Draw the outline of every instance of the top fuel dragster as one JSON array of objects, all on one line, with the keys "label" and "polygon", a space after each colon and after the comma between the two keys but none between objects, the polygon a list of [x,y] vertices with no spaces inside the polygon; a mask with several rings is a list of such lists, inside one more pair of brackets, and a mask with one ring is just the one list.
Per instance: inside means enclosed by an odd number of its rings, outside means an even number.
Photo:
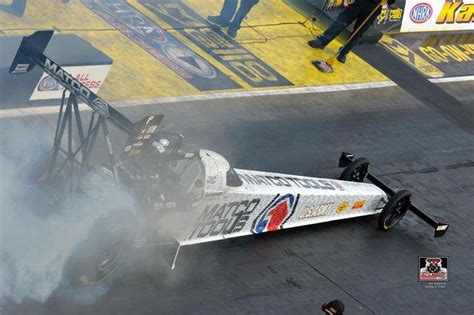
[{"label": "top fuel dragster", "polygon": [[[220,155],[209,150],[185,148],[181,134],[168,131],[162,127],[162,115],[148,116],[135,124],[83,85],[43,53],[54,31],[40,31],[24,38],[10,69],[10,74],[28,73],[36,64],[65,88],[59,114],[55,138],[48,169],[41,180],[52,183],[61,175],[68,184],[61,186],[93,196],[100,186],[113,185],[124,188],[135,196],[140,209],[134,212],[123,210],[114,212],[99,220],[71,260],[68,276],[71,282],[82,286],[98,284],[115,272],[127,249],[142,246],[161,237],[164,231],[178,246],[172,265],[174,267],[180,246],[219,240],[356,217],[378,215],[378,225],[381,230],[390,230],[410,211],[435,228],[435,237],[443,236],[448,228],[447,224],[440,223],[412,204],[412,195],[406,190],[394,191],[369,172],[369,161],[364,158],[355,159],[352,154],[342,153],[338,165],[345,168],[338,180],[246,170],[234,168]],[[101,128],[105,137],[110,166],[90,165],[90,153]],[[119,157],[115,156],[107,125],[108,121],[128,134],[128,140]],[[83,128],[77,100],[87,103],[93,110],[87,129]],[[77,130],[74,143],[72,139],[74,116]],[[66,103],[66,91],[71,92]],[[174,226],[166,228],[172,221]]]}]

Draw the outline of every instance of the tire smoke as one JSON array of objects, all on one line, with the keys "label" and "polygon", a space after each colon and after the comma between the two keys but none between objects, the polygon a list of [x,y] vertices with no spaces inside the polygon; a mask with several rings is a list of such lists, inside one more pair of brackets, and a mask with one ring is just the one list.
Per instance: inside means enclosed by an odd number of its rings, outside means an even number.
[{"label": "tire smoke", "polygon": [[69,196],[66,202],[58,198],[52,203],[50,196],[55,193],[54,188],[48,188],[37,184],[30,176],[38,166],[38,160],[45,147],[50,148],[53,137],[52,131],[46,131],[42,126],[2,121],[0,127],[1,136],[0,141],[0,304],[8,300],[20,303],[25,299],[32,299],[44,303],[57,288],[64,284],[63,273],[69,258],[79,243],[87,238],[89,231],[96,220],[107,215],[118,208],[128,207],[133,209],[133,200],[127,193],[116,188],[103,188],[101,193],[95,199],[87,198],[83,195]]}]

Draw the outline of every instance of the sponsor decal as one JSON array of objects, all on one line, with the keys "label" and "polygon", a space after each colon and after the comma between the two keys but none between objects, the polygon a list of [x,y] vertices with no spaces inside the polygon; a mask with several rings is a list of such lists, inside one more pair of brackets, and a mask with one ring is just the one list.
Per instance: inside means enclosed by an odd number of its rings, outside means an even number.
[{"label": "sponsor decal", "polygon": [[180,0],[139,0],[140,3],[190,41],[197,46],[253,87],[289,86],[293,84],[255,55],[226,34],[221,29],[209,24],[207,20],[202,17]]},{"label": "sponsor decal", "polygon": [[188,239],[194,239],[240,232],[245,226],[249,218],[251,213],[253,213],[261,201],[259,198],[254,198],[256,199],[213,204],[205,206],[193,227]]},{"label": "sponsor decal", "polygon": [[359,210],[363,208],[365,204],[365,200],[358,200],[360,201],[356,201],[352,206],[352,210]]},{"label": "sponsor decal", "polygon": [[61,90],[63,89],[58,82],[49,76],[45,76],[47,77],[42,78],[39,83],[37,89],[39,91],[52,91]]},{"label": "sponsor decal", "polygon": [[433,12],[433,8],[427,3],[419,3],[412,8],[410,12],[410,19],[415,23],[423,23],[425,22],[432,16]]},{"label": "sponsor decal", "polygon": [[29,64],[17,64],[15,68],[11,73],[14,74],[26,73],[28,68],[31,65]]},{"label": "sponsor decal", "polygon": [[59,81],[64,85],[70,90],[75,93],[81,95],[86,98],[90,98],[91,91],[84,86],[70,74],[56,64],[48,58],[46,58],[44,64],[47,70],[53,77]]},{"label": "sponsor decal", "polygon": [[165,146],[165,147],[169,145],[169,140],[165,138],[163,138],[159,140],[159,143],[164,146]]},{"label": "sponsor decal", "polygon": [[336,187],[341,190],[344,190],[341,185],[332,185],[328,180],[299,177],[291,176],[278,176],[268,175],[252,174],[248,174],[239,173],[239,177],[245,182],[249,184],[261,186],[290,187],[314,189],[332,190],[336,190]]},{"label": "sponsor decal", "polygon": [[400,8],[393,8],[382,9],[381,12],[377,17],[377,21],[376,25],[381,25],[390,24],[401,23],[401,22],[403,15],[403,8],[398,7]]},{"label": "sponsor decal", "polygon": [[[159,153],[164,154],[162,153],[166,152],[166,148],[159,142],[153,141],[152,144],[152,146],[156,148]],[[144,143],[139,143],[142,144]],[[137,142],[136,144],[138,144]]]},{"label": "sponsor decal", "polygon": [[287,194],[282,196],[278,195],[270,202],[256,218],[253,223],[252,228],[252,232],[256,234],[278,230],[282,228],[284,224],[293,214],[296,208],[300,195]]},{"label": "sponsor decal", "polygon": [[217,183],[217,175],[212,175],[214,176],[208,176],[207,179],[207,183],[209,184],[213,184]]},{"label": "sponsor decal", "polygon": [[139,11],[131,4],[124,0],[82,0],[82,3],[117,29],[124,35],[148,52],[151,55],[178,75],[197,88],[202,91],[209,90],[231,89],[242,88],[238,84],[220,70],[216,68],[202,57],[194,52],[175,37],[165,30]]},{"label": "sponsor decal", "polygon": [[346,201],[342,201],[341,204],[340,202],[336,208],[336,213],[340,214],[341,213],[342,213],[349,208],[349,203]]},{"label": "sponsor decal", "polygon": [[[41,79],[36,90],[41,91],[54,91],[63,90],[63,87],[54,79],[47,75]],[[102,80],[89,80],[89,73],[79,73],[73,77],[82,84],[89,89],[97,89],[102,85]]]},{"label": "sponsor decal", "polygon": [[300,214],[299,219],[307,219],[316,217],[320,216],[324,216],[328,214],[329,214],[331,207],[335,204],[333,203],[323,203],[325,204],[313,205],[306,205],[303,210],[301,216]]},{"label": "sponsor decal", "polygon": [[448,281],[448,257],[419,257],[419,281],[425,282],[426,281],[431,282],[435,282]]},{"label": "sponsor decal", "polygon": [[346,191],[345,190],[342,184],[337,181],[332,181],[332,182],[336,188],[342,191]]},{"label": "sponsor decal", "polygon": [[108,104],[98,97],[95,100],[94,99],[90,105],[90,106],[94,108],[94,110],[98,112],[101,115],[106,117],[109,113],[108,108]]}]

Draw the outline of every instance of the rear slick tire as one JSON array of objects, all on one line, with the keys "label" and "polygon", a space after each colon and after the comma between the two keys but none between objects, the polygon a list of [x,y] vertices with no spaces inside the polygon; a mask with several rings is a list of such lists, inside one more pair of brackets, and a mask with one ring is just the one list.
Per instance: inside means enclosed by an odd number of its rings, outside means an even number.
[{"label": "rear slick tire", "polygon": [[69,259],[67,267],[66,279],[72,287],[80,288],[85,287],[96,286],[102,283],[107,279],[118,269],[132,247],[135,238],[136,230],[136,221],[134,215],[128,212],[111,212],[108,217],[98,219],[90,231],[88,238],[79,244],[77,248]]}]

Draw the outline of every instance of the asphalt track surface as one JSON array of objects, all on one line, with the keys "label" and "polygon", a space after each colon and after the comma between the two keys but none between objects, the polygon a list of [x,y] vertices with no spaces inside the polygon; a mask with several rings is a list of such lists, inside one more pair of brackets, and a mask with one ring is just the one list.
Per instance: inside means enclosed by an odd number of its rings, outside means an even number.
[{"label": "asphalt track surface", "polygon": [[[150,113],[164,113],[167,123],[180,130],[195,144],[222,153],[235,167],[298,174],[309,172],[320,177],[338,177],[337,161],[340,153],[345,150],[370,159],[375,173],[394,188],[405,188],[413,191],[415,204],[451,226],[445,238],[433,239],[433,229],[410,213],[393,231],[383,232],[376,229],[376,217],[353,219],[284,231],[182,248],[175,271],[169,270],[159,249],[154,247],[135,249],[107,293],[94,302],[86,303],[64,297],[60,288],[45,304],[27,300],[21,304],[7,303],[2,311],[6,314],[172,314],[284,313],[319,314],[320,303],[339,298],[345,303],[348,314],[473,314],[474,246],[472,241],[474,190],[474,136],[451,124],[437,113],[396,87],[379,89],[284,96],[265,96],[122,108],[122,112],[135,121]],[[449,279],[444,288],[428,288],[418,281],[418,256],[437,256],[449,256]],[[442,85],[445,89],[466,105],[474,106],[474,84],[469,82]],[[43,121],[53,128],[55,115],[31,118]]]}]

